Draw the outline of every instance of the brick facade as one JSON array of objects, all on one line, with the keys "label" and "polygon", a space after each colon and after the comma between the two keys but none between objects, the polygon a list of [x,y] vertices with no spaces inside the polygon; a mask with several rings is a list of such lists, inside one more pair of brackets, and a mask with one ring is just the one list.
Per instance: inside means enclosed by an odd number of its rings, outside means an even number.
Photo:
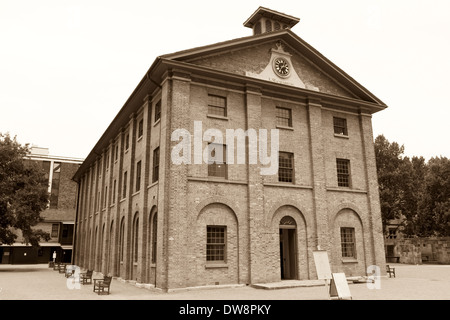
[{"label": "brick facade", "polygon": [[[250,284],[278,281],[287,274],[290,279],[316,279],[316,274],[312,251],[318,248],[328,251],[333,272],[345,272],[347,276],[365,275],[368,265],[384,265],[384,248],[370,115],[386,107],[361,87],[338,81],[310,59],[305,59],[306,51],[313,52],[288,29],[259,37],[255,36],[220,45],[168,55],[156,60],[127,103],[119,113],[74,177],[79,182],[80,198],[77,214],[76,263],[81,266],[139,283],[167,290],[178,288],[223,284]],[[293,182],[279,182],[278,175],[260,175],[261,163],[229,164],[226,179],[208,176],[208,163],[174,164],[171,159],[172,150],[180,142],[170,140],[175,129],[186,129],[190,134],[192,160],[197,149],[204,150],[209,142],[200,140],[201,145],[195,145],[195,121],[201,121],[203,133],[209,128],[219,129],[224,135],[227,129],[277,130],[276,107],[290,108],[292,115],[292,127],[279,127],[279,151],[292,153],[294,157]],[[281,40],[292,57],[293,67],[305,83],[313,85],[317,90],[301,89],[275,82],[253,79],[245,75],[247,71],[257,72],[270,63],[270,52]],[[225,259],[219,263],[207,260],[207,226],[225,227]],[[338,187],[336,158],[349,159],[351,186]],[[354,235],[354,256],[342,258],[341,227],[352,228]],[[208,115],[208,95],[216,95],[226,98],[226,116]],[[348,136],[335,135],[333,128],[333,116],[347,119]],[[159,146],[159,179],[153,183],[154,151]],[[140,160],[142,168],[140,190],[136,191],[136,165]],[[156,104],[161,101],[161,118],[155,122]],[[143,137],[137,137],[139,119],[143,119]],[[127,171],[126,192],[123,198],[124,175]],[[284,217],[289,217],[289,224],[279,226]],[[128,150],[124,147],[127,134],[130,138]],[[115,145],[120,152],[115,161]],[[324,58],[314,54],[323,64]],[[247,140],[247,161],[250,148]],[[103,199],[100,207],[96,198]]]}]

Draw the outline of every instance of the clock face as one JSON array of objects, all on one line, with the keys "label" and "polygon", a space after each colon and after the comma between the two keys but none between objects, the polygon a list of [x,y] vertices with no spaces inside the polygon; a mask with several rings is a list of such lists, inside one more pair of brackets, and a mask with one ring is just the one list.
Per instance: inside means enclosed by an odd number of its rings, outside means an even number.
[{"label": "clock face", "polygon": [[274,67],[274,69],[278,75],[282,77],[286,77],[289,76],[290,72],[290,68],[289,64],[285,59],[281,58],[276,58],[273,63]]}]

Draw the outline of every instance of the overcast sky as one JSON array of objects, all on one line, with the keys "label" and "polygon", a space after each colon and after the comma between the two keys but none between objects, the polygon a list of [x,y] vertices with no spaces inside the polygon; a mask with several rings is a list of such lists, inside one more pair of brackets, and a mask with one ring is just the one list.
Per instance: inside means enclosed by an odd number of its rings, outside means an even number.
[{"label": "overcast sky", "polygon": [[49,148],[52,155],[85,158],[128,98],[157,56],[178,51],[252,35],[252,30],[242,25],[260,5],[301,19],[292,30],[389,106],[373,116],[374,137],[382,133],[388,140],[405,146],[405,156],[422,156],[426,159],[437,156],[450,157],[450,102],[448,98],[450,67],[450,0],[393,1],[369,0],[260,1],[248,0],[209,1],[182,0],[146,1],[130,0],[126,1],[0,0],[0,132],[16,136],[19,142]]}]

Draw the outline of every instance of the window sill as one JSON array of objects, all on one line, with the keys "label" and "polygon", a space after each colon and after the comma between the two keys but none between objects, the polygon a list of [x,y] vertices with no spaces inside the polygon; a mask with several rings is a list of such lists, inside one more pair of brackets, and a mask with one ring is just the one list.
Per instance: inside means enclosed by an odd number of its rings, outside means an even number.
[{"label": "window sill", "polygon": [[149,189],[158,184],[159,181],[156,181],[151,184],[147,186],[147,189]]},{"label": "window sill", "polygon": [[347,259],[342,259],[342,263],[358,263],[358,260],[353,258],[345,258]]},{"label": "window sill", "polygon": [[143,139],[143,135],[142,134],[139,138],[138,136],[137,142],[139,142]]},{"label": "window sill", "polygon": [[312,186],[296,185],[292,183],[288,182],[280,182],[276,183],[266,183],[262,184],[265,186],[272,187],[286,187],[291,188],[308,189],[313,189],[313,187]]},{"label": "window sill", "polygon": [[212,115],[208,114],[207,117],[210,118],[222,120],[228,121],[230,119],[226,116]]},{"label": "window sill", "polygon": [[140,193],[140,189],[139,191],[136,191],[136,192],[132,194],[132,198],[133,197],[139,194]]},{"label": "window sill", "polygon": [[228,268],[228,265],[225,263],[208,263],[210,264],[205,264],[205,269],[209,269],[222,268]]},{"label": "window sill", "polygon": [[353,193],[367,193],[367,191],[363,190],[352,189],[348,187],[329,187],[325,189],[328,191],[346,192]]},{"label": "window sill", "polygon": [[126,196],[125,198],[123,198],[118,202],[120,203],[124,202],[126,200]]},{"label": "window sill", "polygon": [[338,138],[349,139],[349,136],[348,135],[340,134],[336,134],[335,132],[334,136]]},{"label": "window sill", "polygon": [[127,154],[129,150],[129,148],[125,150],[124,153],[125,154]]},{"label": "window sill", "polygon": [[287,126],[277,125],[276,128],[279,129],[294,131],[294,128],[293,127]]},{"label": "window sill", "polygon": [[154,122],[153,126],[156,126],[159,122],[160,124],[160,118]]},{"label": "window sill", "polygon": [[110,209],[111,208],[115,207],[115,203],[113,203],[110,205]]},{"label": "window sill", "polygon": [[238,181],[228,180],[224,178],[222,178],[216,177],[218,178],[211,177],[207,178],[193,177],[187,177],[188,181],[208,182],[213,183],[220,183],[237,184],[246,185],[249,183],[246,181]]}]

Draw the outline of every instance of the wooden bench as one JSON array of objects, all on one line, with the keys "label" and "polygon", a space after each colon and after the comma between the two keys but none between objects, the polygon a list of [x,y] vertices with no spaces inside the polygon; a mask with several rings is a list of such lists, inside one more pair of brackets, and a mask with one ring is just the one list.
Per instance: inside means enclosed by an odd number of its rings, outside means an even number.
[{"label": "wooden bench", "polygon": [[393,275],[395,278],[395,268],[391,267],[388,265],[386,265],[386,270],[389,275],[390,278]]},{"label": "wooden bench", "polygon": [[110,287],[112,279],[112,276],[104,276],[104,278],[102,279],[94,279],[94,286],[93,291],[98,293],[99,295],[104,294],[109,294],[110,292]]},{"label": "wooden bench", "polygon": [[86,272],[80,273],[80,283],[83,284],[92,284],[92,280],[93,270],[87,270]]},{"label": "wooden bench", "polygon": [[67,264],[66,263],[63,263],[59,264],[59,273],[65,273]]},{"label": "wooden bench", "polygon": [[59,271],[60,263],[59,262],[55,262],[53,265],[53,270],[55,271]]}]

